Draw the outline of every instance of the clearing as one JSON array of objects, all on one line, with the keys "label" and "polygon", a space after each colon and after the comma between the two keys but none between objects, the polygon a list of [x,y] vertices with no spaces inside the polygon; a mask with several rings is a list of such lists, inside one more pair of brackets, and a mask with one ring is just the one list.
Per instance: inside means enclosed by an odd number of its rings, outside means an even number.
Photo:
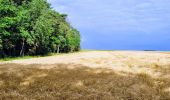
[{"label": "clearing", "polygon": [[133,100],[170,100],[170,52],[135,51],[85,51],[87,52],[82,52],[45,57],[27,59],[19,60],[6,61],[0,62],[0,99],[15,99],[28,100],[33,99],[48,100],[79,100],[77,99],[86,100],[128,100],[126,99]]}]

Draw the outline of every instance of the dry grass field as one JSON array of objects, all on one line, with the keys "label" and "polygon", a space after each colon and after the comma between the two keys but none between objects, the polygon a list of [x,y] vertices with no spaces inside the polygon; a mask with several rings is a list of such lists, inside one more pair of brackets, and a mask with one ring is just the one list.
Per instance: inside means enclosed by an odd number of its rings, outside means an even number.
[{"label": "dry grass field", "polygon": [[166,52],[155,52],[133,51],[88,51],[86,52],[82,52],[70,54],[66,54],[53,56],[28,59],[0,62],[0,100],[170,100],[170,53]]}]

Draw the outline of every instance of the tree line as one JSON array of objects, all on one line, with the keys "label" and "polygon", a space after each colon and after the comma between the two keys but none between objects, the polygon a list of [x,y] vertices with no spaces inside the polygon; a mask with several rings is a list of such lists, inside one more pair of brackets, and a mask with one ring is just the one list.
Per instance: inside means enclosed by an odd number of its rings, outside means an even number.
[{"label": "tree line", "polygon": [[45,0],[0,0],[0,57],[13,56],[35,55],[43,55],[49,53],[54,53],[58,52],[58,53],[79,51],[80,47],[80,33],[67,22],[67,15],[65,14],[61,14],[52,9],[49,3]]}]

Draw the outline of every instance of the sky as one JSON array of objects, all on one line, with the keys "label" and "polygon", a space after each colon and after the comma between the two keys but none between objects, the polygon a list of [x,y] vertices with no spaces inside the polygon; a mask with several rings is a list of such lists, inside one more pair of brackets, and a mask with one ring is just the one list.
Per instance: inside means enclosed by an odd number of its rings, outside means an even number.
[{"label": "sky", "polygon": [[48,0],[49,3],[51,3],[52,8],[61,13],[68,14],[68,20],[72,26],[79,30],[81,34],[81,45],[82,49],[108,50],[153,50],[170,51],[170,0]]}]

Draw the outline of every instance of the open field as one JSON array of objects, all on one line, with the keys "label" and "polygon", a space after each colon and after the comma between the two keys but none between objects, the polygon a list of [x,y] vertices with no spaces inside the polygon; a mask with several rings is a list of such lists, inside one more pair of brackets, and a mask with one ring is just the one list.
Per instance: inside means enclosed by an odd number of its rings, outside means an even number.
[{"label": "open field", "polygon": [[128,51],[86,51],[88,52],[83,52],[68,54],[45,57],[17,60],[2,62],[0,62],[0,99],[13,100],[28,100],[32,99],[41,100],[101,100],[170,100],[170,53],[166,52],[160,52]]}]

